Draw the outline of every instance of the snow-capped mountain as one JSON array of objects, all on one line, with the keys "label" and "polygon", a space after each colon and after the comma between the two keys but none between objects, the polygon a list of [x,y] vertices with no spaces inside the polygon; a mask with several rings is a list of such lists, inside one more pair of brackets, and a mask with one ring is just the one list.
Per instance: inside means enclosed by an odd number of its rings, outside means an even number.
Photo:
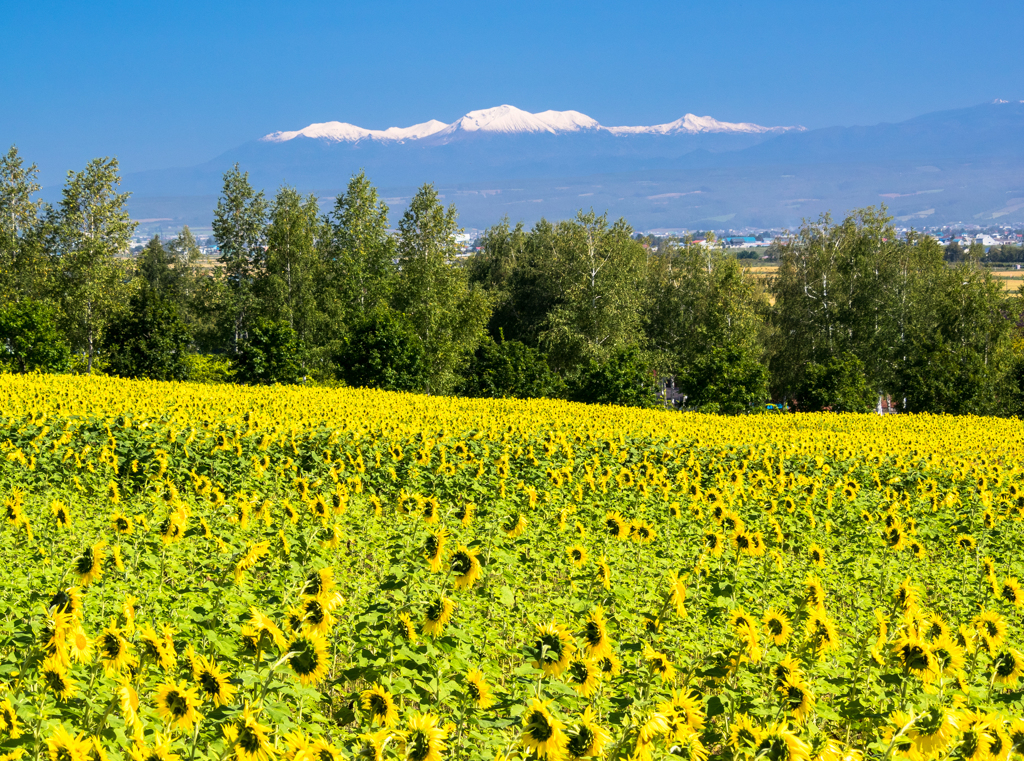
[{"label": "snow-capped mountain", "polygon": [[372,130],[341,122],[316,123],[299,130],[274,132],[262,138],[262,142],[281,143],[302,137],[330,142],[357,142],[365,140],[402,142],[430,138],[429,142],[444,144],[469,136],[490,135],[566,134],[583,132],[604,133],[622,137],[642,135],[689,135],[723,133],[760,135],[777,134],[792,131],[803,131],[803,126],[766,127],[751,123],[732,123],[719,121],[709,116],[702,117],[690,114],[670,123],[651,126],[605,127],[594,119],[577,111],[546,111],[534,114],[506,104],[497,107],[469,112],[451,124],[433,120],[406,128],[393,127],[383,130]]}]

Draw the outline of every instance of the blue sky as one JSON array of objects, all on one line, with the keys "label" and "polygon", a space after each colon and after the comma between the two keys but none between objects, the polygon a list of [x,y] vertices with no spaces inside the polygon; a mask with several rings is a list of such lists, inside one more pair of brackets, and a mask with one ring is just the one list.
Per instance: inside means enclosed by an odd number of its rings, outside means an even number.
[{"label": "blue sky", "polygon": [[52,184],[96,155],[117,155],[124,171],[193,165],[267,132],[333,119],[370,127],[405,126],[433,118],[449,122],[470,110],[508,103],[530,111],[576,109],[607,125],[663,123],[691,112],[724,120],[817,127],[897,121],[930,111],[976,104],[997,98],[1024,99],[1024,62],[1019,41],[1024,3],[934,0],[776,2],[735,0],[655,2],[496,2],[209,2],[65,2],[0,0],[4,31],[0,54],[0,147],[16,143],[26,159],[39,164],[43,181]]}]

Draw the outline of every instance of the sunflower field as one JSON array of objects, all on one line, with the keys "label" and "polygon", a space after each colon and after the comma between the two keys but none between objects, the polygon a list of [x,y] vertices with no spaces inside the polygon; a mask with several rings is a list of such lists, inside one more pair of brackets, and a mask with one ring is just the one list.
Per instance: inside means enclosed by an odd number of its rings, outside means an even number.
[{"label": "sunflower field", "polygon": [[80,377],[0,375],[0,568],[0,759],[183,761],[526,759],[764,759],[768,761],[857,761],[861,759],[1003,759],[1024,755],[1024,587],[1024,430],[1018,420],[918,416],[796,415],[721,417],[540,401],[465,400],[373,391],[209,386]]}]

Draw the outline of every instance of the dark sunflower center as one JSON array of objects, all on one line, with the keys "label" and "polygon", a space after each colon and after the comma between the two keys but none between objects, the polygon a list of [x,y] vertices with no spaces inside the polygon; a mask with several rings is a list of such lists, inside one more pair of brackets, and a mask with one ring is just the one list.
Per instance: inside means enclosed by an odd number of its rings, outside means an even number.
[{"label": "dark sunflower center", "polygon": [[301,676],[309,675],[315,672],[319,665],[319,656],[314,646],[308,641],[302,642],[302,650],[298,651],[291,659],[292,668]]},{"label": "dark sunflower center", "polygon": [[261,748],[262,744],[260,736],[255,732],[246,724],[242,724],[239,728],[238,741],[238,746],[251,755],[255,756]]},{"label": "dark sunflower center", "polygon": [[87,574],[92,570],[94,562],[92,549],[90,548],[85,550],[81,556],[76,560],[76,570],[81,575]]},{"label": "dark sunflower center", "polygon": [[44,671],[44,677],[50,689],[55,693],[60,694],[64,693],[67,687],[67,683],[63,674],[53,669]]},{"label": "dark sunflower center", "polygon": [[443,614],[443,604],[439,601],[435,601],[428,606],[426,613],[428,620],[435,622],[440,620]]},{"label": "dark sunflower center", "polygon": [[569,671],[572,681],[578,684],[582,684],[586,682],[589,676],[589,670],[586,664],[580,661],[576,661],[571,664]]},{"label": "dark sunflower center", "polygon": [[554,634],[543,634],[538,641],[538,650],[541,654],[542,660],[546,663],[558,662],[561,658],[563,649],[563,644],[560,638]]},{"label": "dark sunflower center", "polygon": [[787,690],[787,701],[792,709],[798,708],[803,703],[804,697],[804,693],[799,687],[791,685]]},{"label": "dark sunflower center", "polygon": [[595,621],[591,620],[586,623],[584,632],[584,636],[588,644],[593,647],[601,643],[603,639],[603,634],[599,625]]},{"label": "dark sunflower center", "polygon": [[578,731],[570,740],[568,744],[568,749],[571,756],[576,757],[583,757],[591,747],[595,739],[595,735],[592,729],[586,726],[581,726]]},{"label": "dark sunflower center", "polygon": [[999,660],[996,670],[998,675],[1003,678],[1009,678],[1017,669],[1018,664],[1013,654],[1006,651]]},{"label": "dark sunflower center", "polygon": [[409,739],[407,745],[407,757],[413,761],[422,761],[430,754],[430,747],[429,738],[423,731],[417,731]]},{"label": "dark sunflower center", "polygon": [[768,622],[767,627],[772,636],[780,636],[784,630],[781,620],[772,617]]},{"label": "dark sunflower center", "polygon": [[928,669],[930,665],[930,661],[929,654],[919,646],[915,645],[903,647],[904,660],[908,668],[915,671],[923,671]]},{"label": "dark sunflower center", "polygon": [[306,603],[305,608],[307,620],[311,621],[315,625],[320,625],[325,619],[325,615],[322,607],[318,601],[315,600],[311,600]]},{"label": "dark sunflower center", "polygon": [[185,698],[178,692],[173,690],[168,693],[166,699],[166,703],[168,710],[174,717],[179,719],[188,713],[188,704]]},{"label": "dark sunflower center", "polygon": [[214,674],[207,670],[205,670],[200,674],[199,683],[204,692],[212,696],[217,696],[221,694],[221,686],[220,682]]},{"label": "dark sunflower center", "polygon": [[122,645],[119,637],[109,633],[102,636],[102,650],[106,658],[112,660],[117,658],[122,653]]},{"label": "dark sunflower center", "polygon": [[463,576],[469,573],[472,567],[472,562],[470,557],[466,552],[459,551],[453,556],[451,567],[452,572],[459,576]]},{"label": "dark sunflower center", "polygon": [[527,719],[526,731],[536,742],[544,742],[551,738],[553,734],[553,730],[546,716],[539,711],[533,711]]}]

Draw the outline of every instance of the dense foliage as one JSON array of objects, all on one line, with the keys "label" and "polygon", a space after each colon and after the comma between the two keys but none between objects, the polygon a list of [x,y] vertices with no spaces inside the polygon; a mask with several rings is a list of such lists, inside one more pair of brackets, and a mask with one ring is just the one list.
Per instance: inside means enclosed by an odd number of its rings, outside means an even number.
[{"label": "dense foliage", "polygon": [[729,759],[828,761],[868,759],[1005,759],[1024,752],[1021,558],[1024,436],[1017,421],[967,417],[816,415],[722,417],[535,401],[442,398],[374,391],[252,388],[65,376],[3,375],[0,384],[0,558],[6,573],[0,607],[0,756],[56,759],[412,759]]},{"label": "dense foliage", "polygon": [[[929,236],[899,235],[883,209],[863,209],[836,223],[826,215],[775,243],[769,254],[779,265],[772,277],[760,277],[708,235],[704,242],[640,238],[626,223],[588,212],[554,223],[543,220],[529,229],[503,221],[486,231],[470,256],[456,244],[457,212],[429,185],[422,186],[390,231],[387,207],[364,174],[355,175],[325,215],[315,197],[285,186],[268,199],[237,166],[226,173],[213,224],[216,259],[204,261],[188,228],[172,241],[151,240],[136,257],[125,256],[132,231],[114,160],[97,160],[70,176],[57,206],[35,202],[35,173],[13,149],[0,162],[0,296],[8,302],[46,305],[0,316],[3,345],[0,361],[16,372],[36,366],[59,370],[61,356],[22,361],[52,334],[79,356],[72,367],[154,378],[179,378],[183,367],[204,369],[211,360],[182,357],[180,336],[188,336],[186,353],[229,365],[235,381],[358,386],[491,397],[555,397],[646,406],[655,400],[688,409],[735,414],[763,410],[770,399],[798,409],[864,410],[889,396],[900,410],[1001,415],[1024,414],[1019,368],[1024,357],[1024,325],[1019,297],[1005,293],[980,260],[980,246],[953,256]],[[157,317],[176,326],[173,339],[158,340]],[[135,295],[143,291],[160,297],[140,305]]]}]

